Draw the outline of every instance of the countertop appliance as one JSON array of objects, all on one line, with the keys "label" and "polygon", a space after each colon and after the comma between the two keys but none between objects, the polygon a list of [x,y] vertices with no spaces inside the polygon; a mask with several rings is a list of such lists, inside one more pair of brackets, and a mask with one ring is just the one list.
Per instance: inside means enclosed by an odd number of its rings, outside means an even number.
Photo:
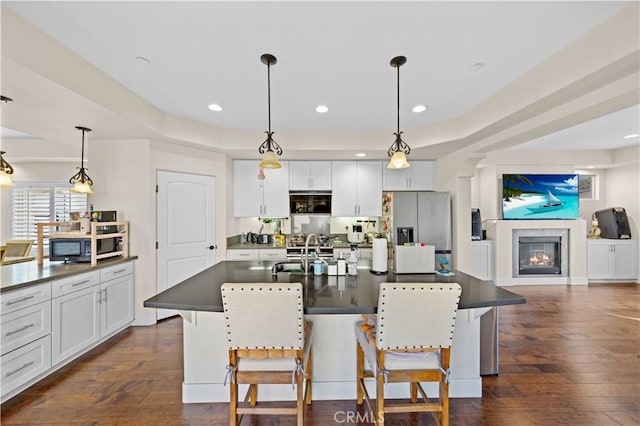
[{"label": "countertop appliance", "polygon": [[[49,261],[55,261],[91,262],[91,238],[87,237],[82,237],[78,238],[49,238]],[[112,238],[102,238],[96,240],[97,251],[97,255],[109,253],[119,250],[119,246],[120,238],[114,237]]]},{"label": "countertop appliance", "polygon": [[[435,262],[443,258],[448,261],[449,268],[453,270],[452,255],[451,222],[451,198],[449,192],[433,192],[427,191],[421,192],[410,191],[406,192],[393,192],[391,206],[393,229],[393,240],[399,245],[406,243],[422,243],[435,247]],[[412,235],[413,241],[403,240]],[[413,232],[403,232],[403,229],[411,229]]]},{"label": "countertop appliance", "polygon": [[598,220],[598,225],[601,230],[600,237],[610,239],[627,239],[631,238],[631,233],[628,218],[625,209],[621,207],[613,207],[594,212],[592,216]]},{"label": "countertop appliance", "polygon": [[[98,222],[117,222],[117,211],[111,210],[103,210],[101,211],[94,211],[90,213],[91,221]],[[101,234],[115,233],[118,232],[118,227],[115,225],[109,225],[107,226],[98,226],[96,229],[96,233]]]}]

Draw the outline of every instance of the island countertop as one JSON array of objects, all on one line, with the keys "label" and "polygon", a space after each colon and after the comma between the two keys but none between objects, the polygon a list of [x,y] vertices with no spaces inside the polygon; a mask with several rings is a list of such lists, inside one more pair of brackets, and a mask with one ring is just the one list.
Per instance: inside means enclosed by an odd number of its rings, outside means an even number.
[{"label": "island countertop", "polygon": [[379,285],[383,282],[415,282],[440,283],[457,282],[463,287],[459,307],[463,309],[488,307],[526,303],[525,298],[490,282],[483,281],[458,271],[453,276],[443,276],[435,274],[407,274],[397,275],[391,272],[384,275],[373,274],[367,269],[359,269],[356,276],[307,276],[285,273],[272,274],[271,267],[275,261],[223,261],[146,300],[143,306],[153,308],[161,308],[190,311],[223,312],[220,287],[225,282],[249,283],[262,282],[302,282],[306,314],[347,314],[372,313],[376,311]]}]

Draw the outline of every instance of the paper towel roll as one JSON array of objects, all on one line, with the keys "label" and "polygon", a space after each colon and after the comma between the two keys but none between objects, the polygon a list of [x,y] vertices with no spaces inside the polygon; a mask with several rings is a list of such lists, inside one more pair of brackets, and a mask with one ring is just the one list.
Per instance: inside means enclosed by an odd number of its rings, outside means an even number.
[{"label": "paper towel roll", "polygon": [[375,273],[382,274],[387,272],[387,260],[388,256],[387,245],[387,240],[383,238],[374,238],[372,244],[372,263],[371,272]]}]

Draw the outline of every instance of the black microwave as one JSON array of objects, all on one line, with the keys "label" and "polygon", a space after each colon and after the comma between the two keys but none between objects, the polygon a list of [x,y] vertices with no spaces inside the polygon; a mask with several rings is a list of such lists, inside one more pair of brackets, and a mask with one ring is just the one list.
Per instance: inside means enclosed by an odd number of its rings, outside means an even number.
[{"label": "black microwave", "polygon": [[[54,261],[91,262],[91,238],[51,238],[49,241],[49,257],[50,261]],[[96,239],[97,255],[119,251],[120,237],[114,237],[112,238]]]}]

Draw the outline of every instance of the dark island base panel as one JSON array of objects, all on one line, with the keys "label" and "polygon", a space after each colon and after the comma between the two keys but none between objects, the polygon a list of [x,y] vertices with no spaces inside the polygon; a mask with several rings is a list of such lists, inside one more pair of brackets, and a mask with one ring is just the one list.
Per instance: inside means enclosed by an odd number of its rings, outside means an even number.
[{"label": "dark island base panel", "polygon": [[444,276],[433,274],[419,274],[397,275],[390,272],[385,275],[375,275],[367,269],[359,269],[357,276],[307,276],[285,273],[271,274],[271,266],[276,262],[270,261],[223,261],[144,301],[144,307],[197,311],[222,312],[220,285],[226,282],[251,283],[261,282],[270,283],[300,282],[304,285],[305,314],[352,314],[376,312],[379,285],[383,282],[392,282],[459,283],[462,287],[462,292],[459,309],[479,308],[526,303],[525,298],[508,290],[496,286],[491,282],[479,280],[462,272],[456,271],[454,276]]}]

